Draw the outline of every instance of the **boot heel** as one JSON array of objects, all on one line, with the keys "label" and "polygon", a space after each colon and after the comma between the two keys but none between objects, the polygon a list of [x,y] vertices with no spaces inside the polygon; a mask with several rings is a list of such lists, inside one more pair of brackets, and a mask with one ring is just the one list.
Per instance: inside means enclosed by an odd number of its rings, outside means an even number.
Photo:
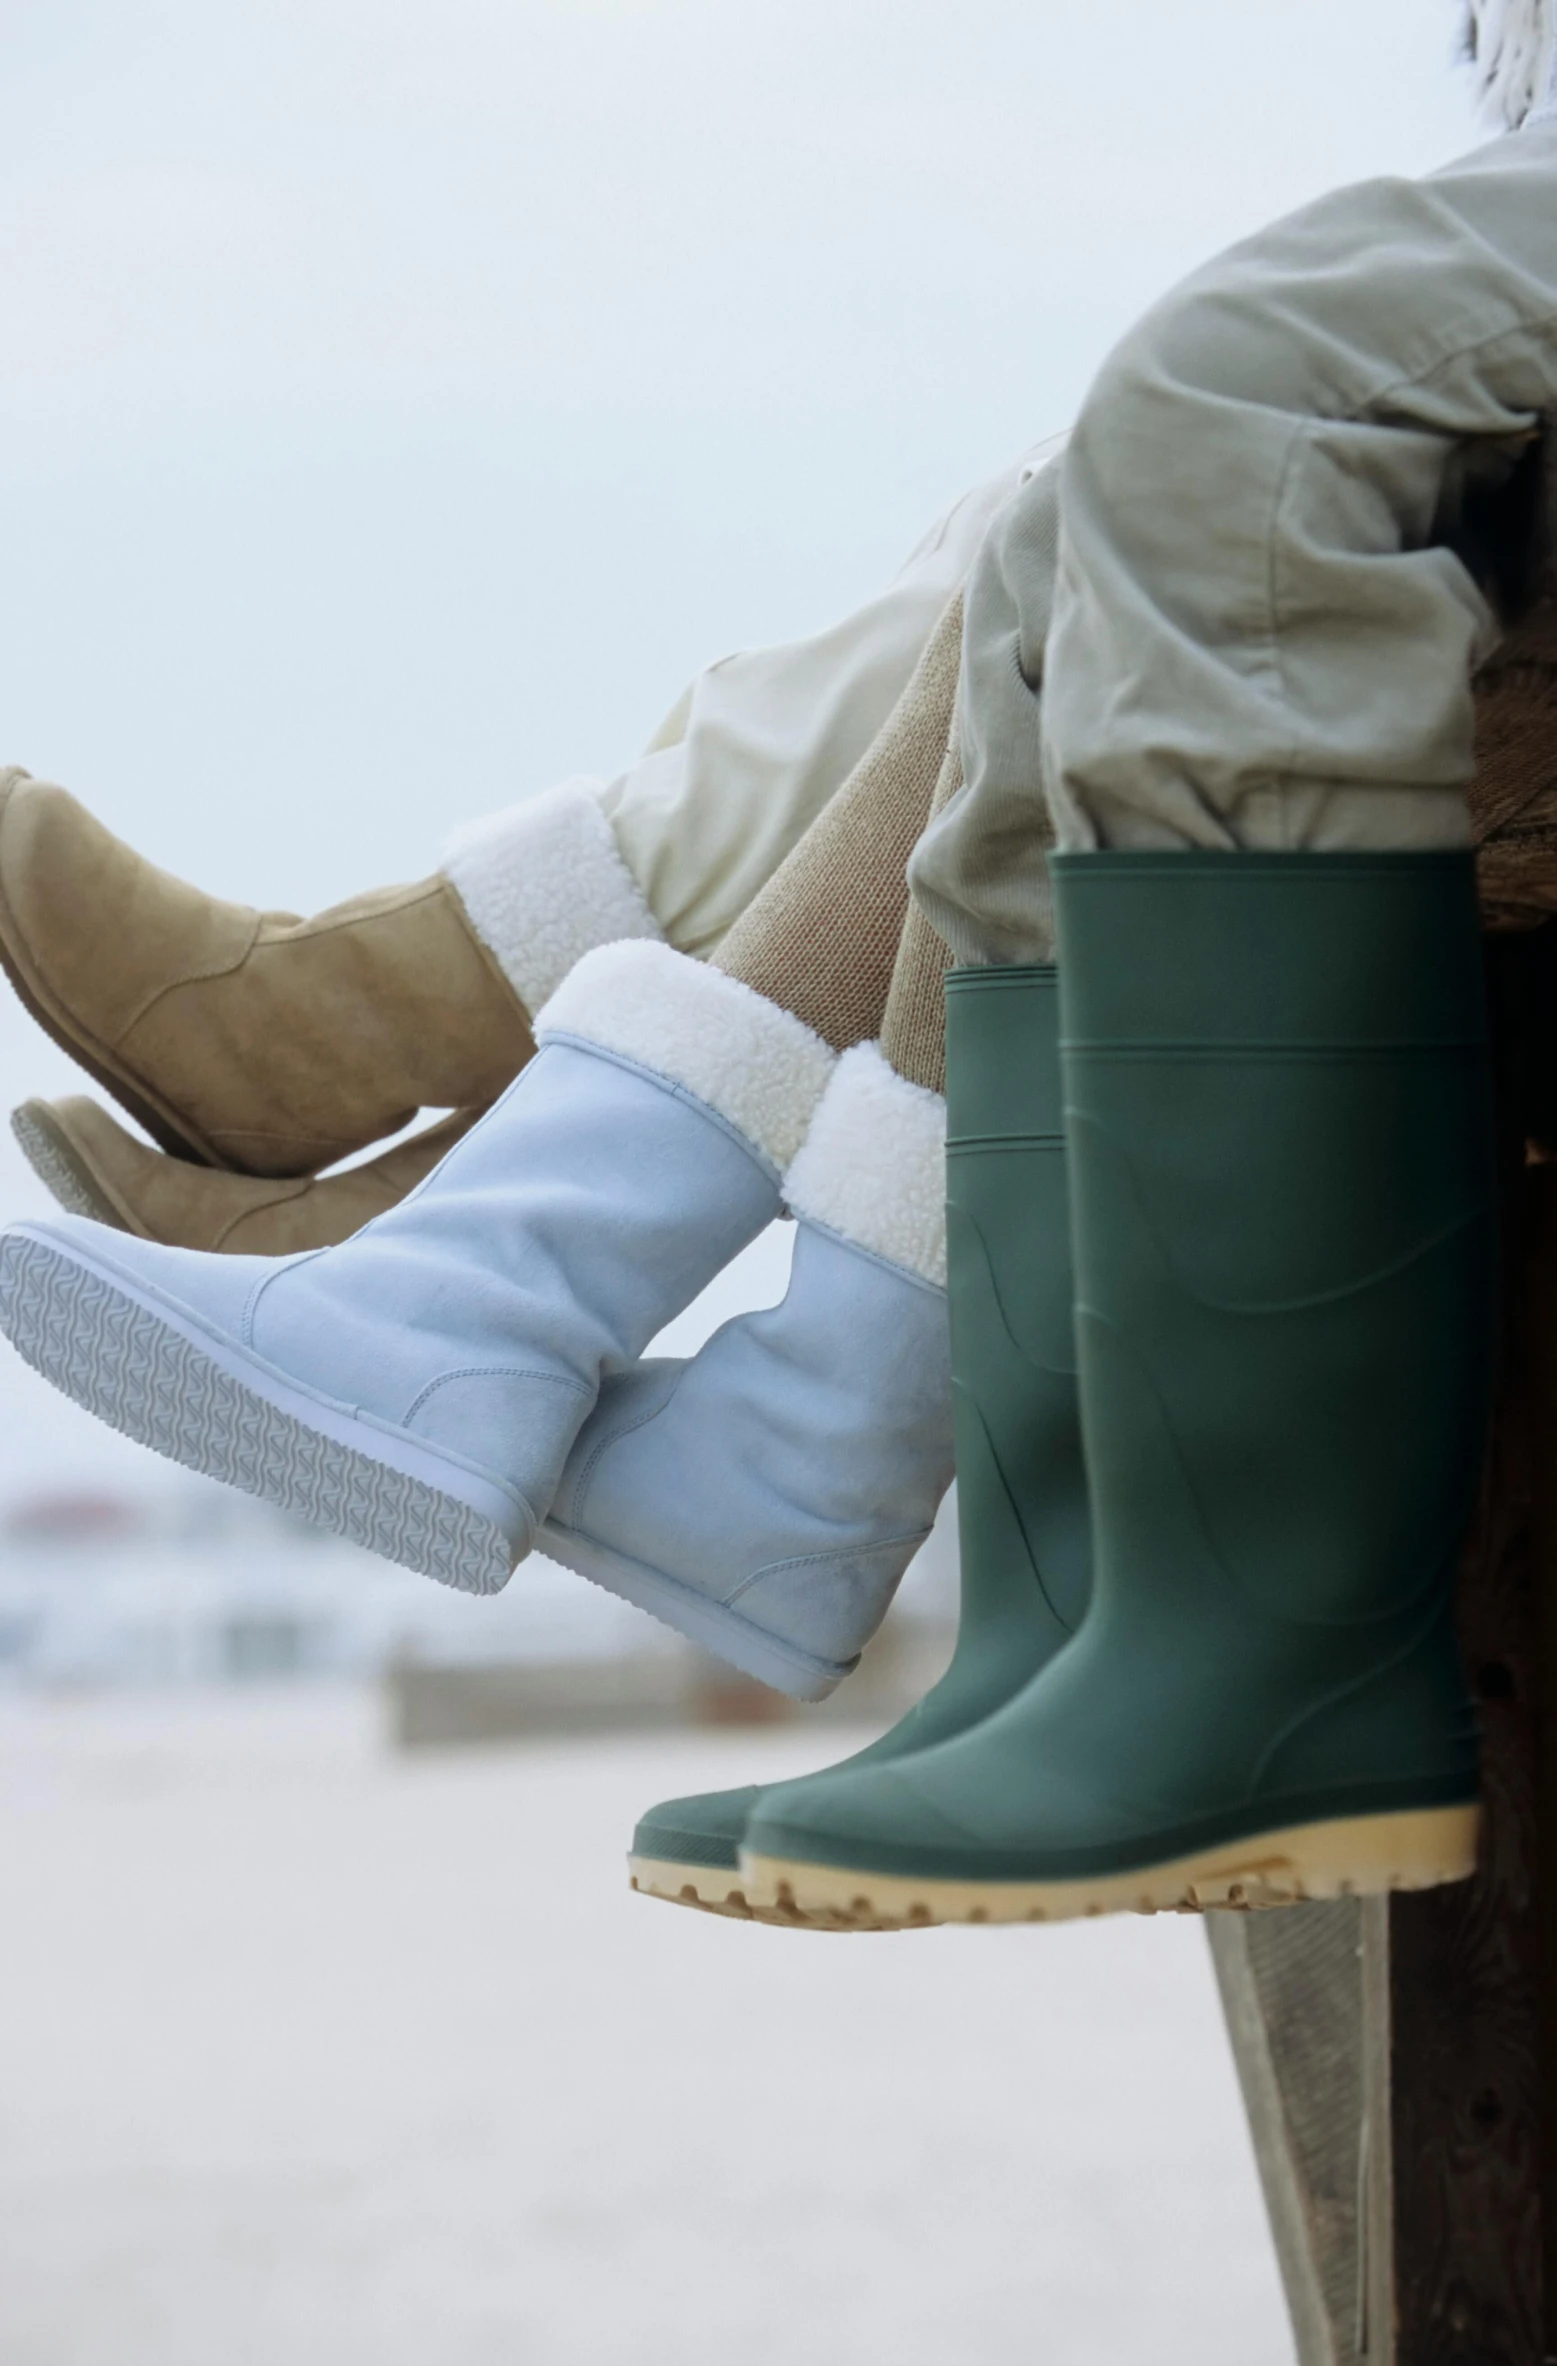
[{"label": "boot heel", "polygon": [[1198,1909],[1263,1907],[1304,1901],[1428,1888],[1468,1878],[1475,1870],[1480,1811],[1473,1803],[1458,1806],[1343,1819],[1297,1827],[1192,1860],[1185,1904]]}]

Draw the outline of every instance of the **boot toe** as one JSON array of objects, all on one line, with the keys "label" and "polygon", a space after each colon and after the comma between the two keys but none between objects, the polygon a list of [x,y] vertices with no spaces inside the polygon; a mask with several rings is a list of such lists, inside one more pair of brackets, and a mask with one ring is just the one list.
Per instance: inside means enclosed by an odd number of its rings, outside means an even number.
[{"label": "boot toe", "polygon": [[292,1260],[224,1258],[139,1242],[82,1218],[14,1226],[0,1236],[0,1330],[43,1377],[96,1417],[177,1463],[262,1498],[305,1521],[461,1590],[489,1594],[502,1586],[533,1536],[536,1515],[518,1491],[463,1459],[318,1393],[309,1383],[259,1360],[245,1344],[249,1308],[260,1284]]},{"label": "boot toe", "polygon": [[659,1803],[638,1821],[631,1853],[636,1857],[733,1869],[737,1866],[740,1843],[752,1811],[762,1795],[759,1785],[749,1785],[725,1791],[688,1796]]},{"label": "boot toe", "polygon": [[905,1768],[890,1764],[842,1771],[770,1787],[748,1821],[743,1844],[751,1855],[893,1873],[906,1869],[905,1852],[913,1856],[912,1870],[925,1870],[925,1859],[948,1851],[960,1857],[971,1837],[962,1820],[946,1812]]},{"label": "boot toe", "polygon": [[52,1247],[66,1258],[98,1270],[142,1295],[180,1310],[204,1328],[232,1341],[242,1341],[248,1308],[260,1288],[294,1260],[236,1256],[218,1257],[204,1251],[170,1247],[140,1239],[87,1217],[66,1215],[12,1226],[2,1237],[5,1241],[30,1240]]}]

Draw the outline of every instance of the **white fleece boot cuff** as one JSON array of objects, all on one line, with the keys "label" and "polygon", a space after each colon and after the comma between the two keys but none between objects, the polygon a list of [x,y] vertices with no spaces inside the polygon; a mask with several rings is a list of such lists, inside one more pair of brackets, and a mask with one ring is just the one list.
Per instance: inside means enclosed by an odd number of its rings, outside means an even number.
[{"label": "white fleece boot cuff", "polygon": [[796,1216],[809,1220],[942,1288],[946,1282],[945,1203],[945,1099],[898,1076],[874,1044],[853,1047],[841,1056],[805,1141],[785,1178],[784,1197]]},{"label": "white fleece boot cuff", "polygon": [[599,948],[580,961],[535,1018],[536,1041],[564,1037],[614,1052],[681,1087],[711,1107],[782,1172],[802,1143],[838,1057],[804,1022],[731,976],[664,944],[619,942]]},{"label": "white fleece boot cuff", "polygon": [[446,842],[441,867],[481,940],[493,954],[527,1012],[533,1017],[580,959],[593,948],[623,939],[660,939],[661,932],[617,845],[596,793],[601,784],[582,778],[564,782],[514,807],[463,826]]}]

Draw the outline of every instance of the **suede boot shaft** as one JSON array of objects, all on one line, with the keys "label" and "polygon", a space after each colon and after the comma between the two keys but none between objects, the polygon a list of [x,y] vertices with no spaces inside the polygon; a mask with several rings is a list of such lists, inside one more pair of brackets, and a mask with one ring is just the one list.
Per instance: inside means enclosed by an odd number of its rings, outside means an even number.
[{"label": "suede boot shaft", "polygon": [[782,1188],[798,1224],[790,1281],[782,1304],[729,1321],[690,1360],[651,1359],[606,1375],[597,1407],[577,1439],[542,1536],[547,1553],[650,1610],[738,1666],[798,1698],[821,1698],[849,1673],[884,1615],[907,1563],[927,1535],[952,1473],[950,1382],[939,1206],[945,1121],[940,1099],[896,1076],[873,1046],[855,1046],[840,1059]]},{"label": "suede boot shaft", "polygon": [[283,1177],[313,1173],[402,1128],[421,1107],[482,1106],[496,1098],[534,1050],[526,1014],[443,877],[360,896],[312,918],[260,911],[207,896],[146,861],[112,835],[64,790],[13,771],[0,777],[0,959],[27,1006],[43,1026],[170,1153],[238,1173]]}]

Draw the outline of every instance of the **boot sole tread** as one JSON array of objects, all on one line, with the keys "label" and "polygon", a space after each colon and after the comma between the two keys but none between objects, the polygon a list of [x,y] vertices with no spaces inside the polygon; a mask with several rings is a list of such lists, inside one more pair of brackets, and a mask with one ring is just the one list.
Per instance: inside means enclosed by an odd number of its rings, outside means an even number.
[{"label": "boot sole tread", "polygon": [[833,1931],[862,1926],[843,1925],[830,1918],[814,1920],[790,1911],[751,1904],[738,1871],[635,1856],[629,1858],[629,1886],[638,1894],[725,1917],[783,1927],[804,1927]]},{"label": "boot sole tread", "polygon": [[120,1210],[101,1191],[65,1131],[44,1104],[28,1101],[12,1112],[12,1133],[33,1171],[63,1209],[122,1230],[131,1230]]},{"label": "boot sole tread", "polygon": [[1317,1900],[1425,1889],[1468,1878],[1475,1870],[1479,1809],[1468,1805],[1345,1819],[1266,1833],[1140,1870],[1066,1882],[972,1881],[889,1876],[741,1851],[741,1883],[753,1906],[769,1917],[850,1929],[904,1929],[942,1925],[1056,1922],[1122,1912],[1254,1911]]},{"label": "boot sole tread", "polygon": [[61,1392],[123,1434],[180,1464],[277,1505],[312,1525],[348,1538],[376,1555],[455,1588],[484,1596],[500,1589],[511,1572],[513,1549],[503,1530],[473,1507],[411,1475],[319,1432],[243,1384],[169,1321],[86,1265],[35,1238],[13,1234],[0,1243],[0,1327],[26,1362]]}]

